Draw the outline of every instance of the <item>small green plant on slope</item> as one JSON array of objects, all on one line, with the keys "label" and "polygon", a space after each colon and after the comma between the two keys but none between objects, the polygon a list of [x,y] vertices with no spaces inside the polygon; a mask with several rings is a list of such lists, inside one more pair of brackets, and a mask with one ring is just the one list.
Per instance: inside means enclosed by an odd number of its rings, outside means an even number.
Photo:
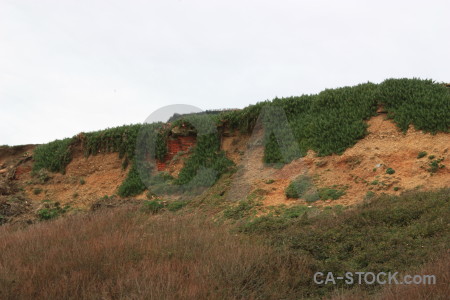
[{"label": "small green plant on slope", "polygon": [[418,153],[417,158],[419,159],[424,157],[428,154],[427,153],[426,151],[422,151]]},{"label": "small green plant on slope", "polygon": [[313,185],[312,181],[310,177],[306,175],[301,175],[291,182],[285,191],[285,195],[289,198],[293,198],[295,199],[302,198],[306,193]]},{"label": "small green plant on slope", "polygon": [[435,173],[440,169],[444,168],[445,166],[446,165],[440,163],[445,159],[441,158],[439,159],[435,159],[428,163],[429,167],[427,170],[427,171],[431,173]]},{"label": "small green plant on slope", "polygon": [[391,168],[388,168],[386,171],[387,174],[391,175],[395,173],[395,170]]},{"label": "small green plant on slope", "polygon": [[340,198],[341,196],[345,195],[345,187],[344,187],[340,189],[332,187],[327,187],[323,188],[320,188],[318,191],[319,196],[321,200],[327,200],[331,199],[332,200],[336,200]]}]

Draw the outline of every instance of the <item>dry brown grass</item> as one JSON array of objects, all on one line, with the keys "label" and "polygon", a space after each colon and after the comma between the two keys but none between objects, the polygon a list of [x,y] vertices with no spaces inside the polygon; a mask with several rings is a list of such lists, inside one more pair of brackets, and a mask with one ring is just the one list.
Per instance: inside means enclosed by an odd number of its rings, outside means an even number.
[{"label": "dry brown grass", "polygon": [[436,285],[390,285],[381,292],[380,299],[387,300],[417,299],[431,299],[436,300],[443,299],[441,300],[449,299],[450,293],[450,254],[448,253],[423,267],[420,271],[412,274],[431,275],[429,274],[436,274]]},{"label": "dry brown grass", "polygon": [[76,215],[50,222],[41,223],[21,230],[7,225],[0,228],[0,298],[5,299],[239,299],[265,298],[272,299],[283,297],[292,298],[300,293],[295,287],[305,283],[312,275],[308,270],[306,262],[297,256],[277,253],[260,243],[230,233],[229,228],[215,225],[197,216],[166,214],[153,216],[140,213],[134,208],[119,208],[82,215]]},{"label": "dry brown grass", "polygon": [[404,274],[417,275],[436,275],[436,284],[387,285],[379,292],[373,295],[368,294],[366,291],[355,289],[351,291],[347,291],[342,293],[337,291],[336,296],[329,298],[332,300],[357,300],[362,299],[385,300],[399,300],[410,299],[445,300],[449,299],[450,291],[450,253],[446,253],[441,256],[437,256],[433,261],[416,271],[412,270]]}]

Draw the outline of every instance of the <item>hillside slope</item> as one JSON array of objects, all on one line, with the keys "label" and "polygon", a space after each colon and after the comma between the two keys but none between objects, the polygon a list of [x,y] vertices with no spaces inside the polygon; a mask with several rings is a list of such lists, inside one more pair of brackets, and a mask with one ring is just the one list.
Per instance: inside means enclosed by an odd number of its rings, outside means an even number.
[{"label": "hillside slope", "polygon": [[[1,214],[4,221],[15,219],[17,214],[10,210],[27,211],[29,222],[39,210],[61,211],[76,209],[90,209],[103,203],[109,206],[127,201],[160,198],[168,201],[195,199],[189,186],[203,168],[214,172],[194,183],[200,186],[210,186],[224,174],[228,174],[230,180],[220,196],[227,204],[243,200],[256,191],[263,206],[305,204],[313,206],[352,205],[381,193],[398,194],[411,189],[429,190],[450,185],[449,156],[450,89],[428,80],[410,79],[389,79],[378,86],[370,83],[326,91],[315,95],[277,99],[252,105],[242,110],[225,111],[219,114],[199,114],[180,116],[173,122],[168,124],[128,125],[90,133],[81,133],[74,137],[37,146],[1,147],[0,155],[1,200],[4,208]],[[143,153],[156,159],[156,165],[147,171],[157,184],[150,187],[145,185],[138,171],[137,145],[141,131],[154,138],[155,152]],[[309,190],[292,193],[292,186],[299,186],[299,180],[308,185]],[[289,143],[280,145],[280,135]]]}]

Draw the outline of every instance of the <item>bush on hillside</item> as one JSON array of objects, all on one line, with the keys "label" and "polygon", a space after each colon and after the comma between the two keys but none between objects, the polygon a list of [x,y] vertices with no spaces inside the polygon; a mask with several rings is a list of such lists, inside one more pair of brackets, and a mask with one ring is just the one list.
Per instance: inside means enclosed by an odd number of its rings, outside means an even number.
[{"label": "bush on hillside", "polygon": [[52,142],[38,146],[34,151],[33,157],[34,161],[33,169],[33,173],[35,173],[42,169],[46,169],[52,172],[58,172],[65,173],[65,167],[68,165],[72,158],[71,146],[74,142],[74,138],[67,138],[62,140],[56,140]]}]

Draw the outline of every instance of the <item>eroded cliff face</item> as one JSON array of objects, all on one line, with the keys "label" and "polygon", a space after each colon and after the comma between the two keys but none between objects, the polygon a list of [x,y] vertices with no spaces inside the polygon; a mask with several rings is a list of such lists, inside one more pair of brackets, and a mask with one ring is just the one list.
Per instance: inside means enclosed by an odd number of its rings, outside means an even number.
[{"label": "eroded cliff face", "polygon": [[[369,134],[341,155],[318,157],[310,150],[305,157],[297,159],[279,169],[264,165],[263,161],[264,147],[262,143],[263,133],[261,129],[254,132],[251,136],[238,133],[228,134],[221,137],[221,147],[229,158],[237,165],[237,172],[232,175],[225,194],[228,199],[242,198],[256,190],[262,195],[262,202],[264,206],[281,205],[306,204],[304,199],[288,199],[284,193],[290,182],[300,175],[305,174],[311,177],[317,189],[336,186],[343,187],[346,193],[338,199],[306,203],[315,206],[340,205],[350,205],[363,201],[367,193],[376,193],[399,194],[406,190],[417,189],[426,190],[450,186],[450,134],[440,133],[433,135],[410,129],[405,135],[390,121],[381,115],[368,120]],[[124,169],[118,153],[99,153],[87,157],[83,156],[83,147],[79,144],[74,146],[72,160],[67,166],[65,174],[42,172],[32,175],[34,145],[30,145],[0,148],[0,179],[1,223],[15,220],[32,222],[35,218],[38,210],[56,203],[62,207],[67,205],[72,208],[84,210],[94,208],[98,201],[123,202],[130,201],[116,196],[117,190],[127,175],[128,169]],[[168,152],[165,158],[157,163],[158,170],[167,172],[173,176],[177,176],[196,141],[195,135],[173,135],[168,138]],[[145,192],[132,199],[142,200],[147,198]],[[431,169],[434,160],[439,160],[438,168]],[[385,171],[390,168],[396,172],[390,175]],[[423,157],[418,158],[419,152],[427,152]]]}]

